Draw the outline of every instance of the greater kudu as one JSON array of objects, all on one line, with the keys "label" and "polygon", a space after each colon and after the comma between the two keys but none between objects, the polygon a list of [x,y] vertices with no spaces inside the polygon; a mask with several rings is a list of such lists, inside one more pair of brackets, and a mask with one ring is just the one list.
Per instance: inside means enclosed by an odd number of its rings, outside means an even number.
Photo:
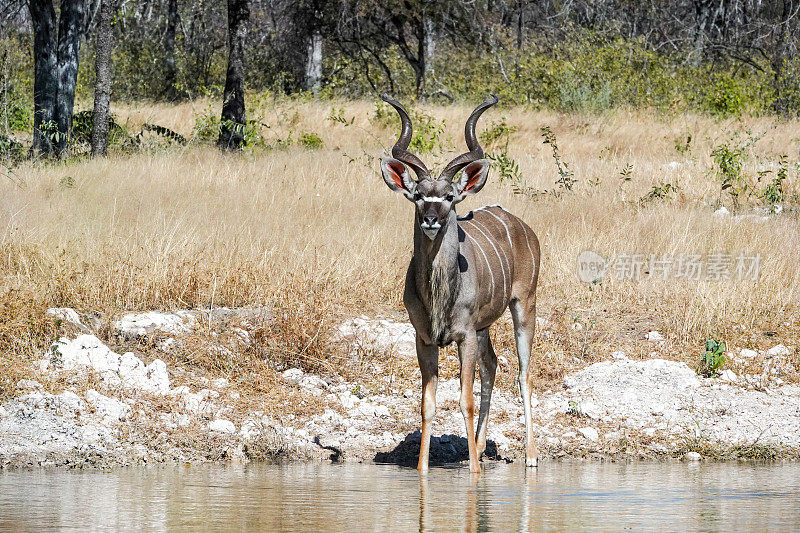
[{"label": "greater kudu", "polygon": [[[381,97],[396,109],[401,118],[402,130],[390,156],[381,159],[382,176],[389,188],[402,194],[415,204],[414,248],[405,283],[404,302],[416,331],[416,349],[422,376],[422,428],[418,471],[427,472],[432,421],[435,413],[435,396],[438,374],[438,348],[457,342],[461,372],[460,408],[465,419],[471,472],[480,472],[479,458],[486,446],[486,428],[497,363],[488,328],[509,307],[513,320],[519,363],[519,386],[523,401],[526,431],[526,466],[537,466],[537,451],[532,433],[531,420],[529,361],[535,326],[535,293],[539,274],[540,252],[538,239],[528,225],[499,206],[482,207],[462,217],[456,216],[455,205],[466,197],[481,190],[488,176],[489,164],[475,135],[476,122],[484,111],[499,101],[495,96],[488,98],[473,111],[466,123],[465,136],[469,151],[452,160],[435,180],[422,161],[408,150],[412,135],[412,124],[405,107],[385,94]],[[480,368],[481,396],[476,439],[475,435],[473,386],[476,361]],[[418,179],[411,179],[407,167],[413,169]]]}]

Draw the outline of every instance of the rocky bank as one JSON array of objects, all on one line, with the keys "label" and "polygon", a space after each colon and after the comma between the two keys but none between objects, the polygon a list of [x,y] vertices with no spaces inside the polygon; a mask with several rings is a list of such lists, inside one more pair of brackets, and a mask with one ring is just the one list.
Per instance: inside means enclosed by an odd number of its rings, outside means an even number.
[{"label": "rocky bank", "polygon": [[[410,389],[392,394],[361,394],[359,384],[323,377],[292,368],[281,373],[283,384],[317,407],[314,414],[281,416],[249,411],[239,392],[224,378],[195,380],[198,386],[174,385],[175,370],[157,358],[146,364],[135,352],[116,353],[94,334],[99,325],[70,309],[51,309],[48,313],[73,326],[76,333],[59,339],[32,369],[48,379],[75,378],[85,385],[50,393],[40,380],[20,380],[18,396],[0,405],[0,468],[27,466],[102,467],[149,462],[221,460],[288,459],[414,463],[419,444],[418,390]],[[534,396],[535,432],[543,459],[566,457],[639,458],[680,457],[688,459],[727,457],[800,457],[800,385],[783,382],[785,359],[791,349],[780,344],[764,354],[745,349],[731,358],[757,359],[763,368],[760,374],[738,376],[727,370],[717,377],[702,378],[684,363],[662,359],[630,360],[622,351],[566,377],[562,386]],[[196,311],[130,314],[110,325],[121,339],[141,339],[149,335],[166,351],[204,320],[263,316],[266,310],[256,308],[243,310],[217,310],[215,315]],[[458,408],[459,381],[452,379],[439,382],[432,459],[435,464],[466,459],[463,419]],[[522,454],[523,428],[521,400],[514,393],[498,390],[493,395],[487,454],[494,459],[514,460]],[[335,333],[344,344],[356,342],[381,348],[392,347],[399,357],[413,357],[414,332],[410,324],[361,316],[341,323]],[[248,328],[235,326],[238,342],[248,342]]]}]

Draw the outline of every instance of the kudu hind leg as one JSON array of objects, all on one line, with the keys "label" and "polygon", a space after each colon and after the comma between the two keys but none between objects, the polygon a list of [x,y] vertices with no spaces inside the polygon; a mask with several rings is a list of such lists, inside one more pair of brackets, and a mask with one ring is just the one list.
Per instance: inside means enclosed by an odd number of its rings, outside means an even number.
[{"label": "kudu hind leg", "polygon": [[534,334],[536,314],[535,309],[535,303],[526,306],[516,298],[509,305],[514,323],[515,337],[519,363],[519,374],[518,381],[523,403],[526,433],[526,466],[535,468],[538,464],[538,451],[533,436],[531,408],[531,378],[529,370],[529,363]]},{"label": "kudu hind leg", "polygon": [[421,413],[422,421],[420,451],[417,469],[421,473],[427,472],[429,463],[429,454],[432,425],[436,410],[436,390],[438,379],[438,346],[425,344],[418,335],[416,341],[417,355],[422,377],[422,390]]},{"label": "kudu hind leg", "polygon": [[478,360],[481,382],[481,390],[480,407],[477,428],[477,453],[479,458],[486,450],[487,429],[489,412],[492,392],[495,380],[497,365],[497,358],[492,346],[488,327],[476,333],[478,337]]}]

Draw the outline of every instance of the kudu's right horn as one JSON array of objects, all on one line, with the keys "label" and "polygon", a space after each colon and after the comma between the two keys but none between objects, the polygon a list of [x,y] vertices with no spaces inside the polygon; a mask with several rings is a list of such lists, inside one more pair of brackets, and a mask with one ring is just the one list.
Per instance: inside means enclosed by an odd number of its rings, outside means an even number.
[{"label": "kudu's right horn", "polygon": [[455,175],[464,167],[470,163],[484,157],[484,152],[478,141],[475,132],[476,123],[485,110],[499,102],[499,98],[495,95],[490,95],[486,100],[475,108],[468,119],[465,126],[465,138],[467,146],[470,151],[454,158],[444,169],[439,179],[452,180]]}]

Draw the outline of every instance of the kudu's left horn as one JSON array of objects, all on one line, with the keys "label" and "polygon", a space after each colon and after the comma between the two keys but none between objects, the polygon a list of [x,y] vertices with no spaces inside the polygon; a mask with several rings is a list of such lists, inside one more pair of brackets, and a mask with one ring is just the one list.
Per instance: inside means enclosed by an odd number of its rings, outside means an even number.
[{"label": "kudu's left horn", "polygon": [[470,163],[484,157],[484,152],[478,141],[475,132],[476,123],[485,110],[499,102],[499,98],[494,95],[490,95],[486,100],[475,108],[468,119],[465,126],[465,138],[467,146],[470,151],[454,158],[444,169],[439,179],[452,180],[455,175],[464,167]]},{"label": "kudu's left horn", "polygon": [[407,150],[411,141],[413,131],[411,119],[405,107],[397,101],[389,96],[388,92],[381,94],[381,99],[394,107],[400,116],[402,125],[400,136],[392,149],[392,156],[411,167],[420,179],[429,176],[429,171],[424,163],[415,155]]}]

